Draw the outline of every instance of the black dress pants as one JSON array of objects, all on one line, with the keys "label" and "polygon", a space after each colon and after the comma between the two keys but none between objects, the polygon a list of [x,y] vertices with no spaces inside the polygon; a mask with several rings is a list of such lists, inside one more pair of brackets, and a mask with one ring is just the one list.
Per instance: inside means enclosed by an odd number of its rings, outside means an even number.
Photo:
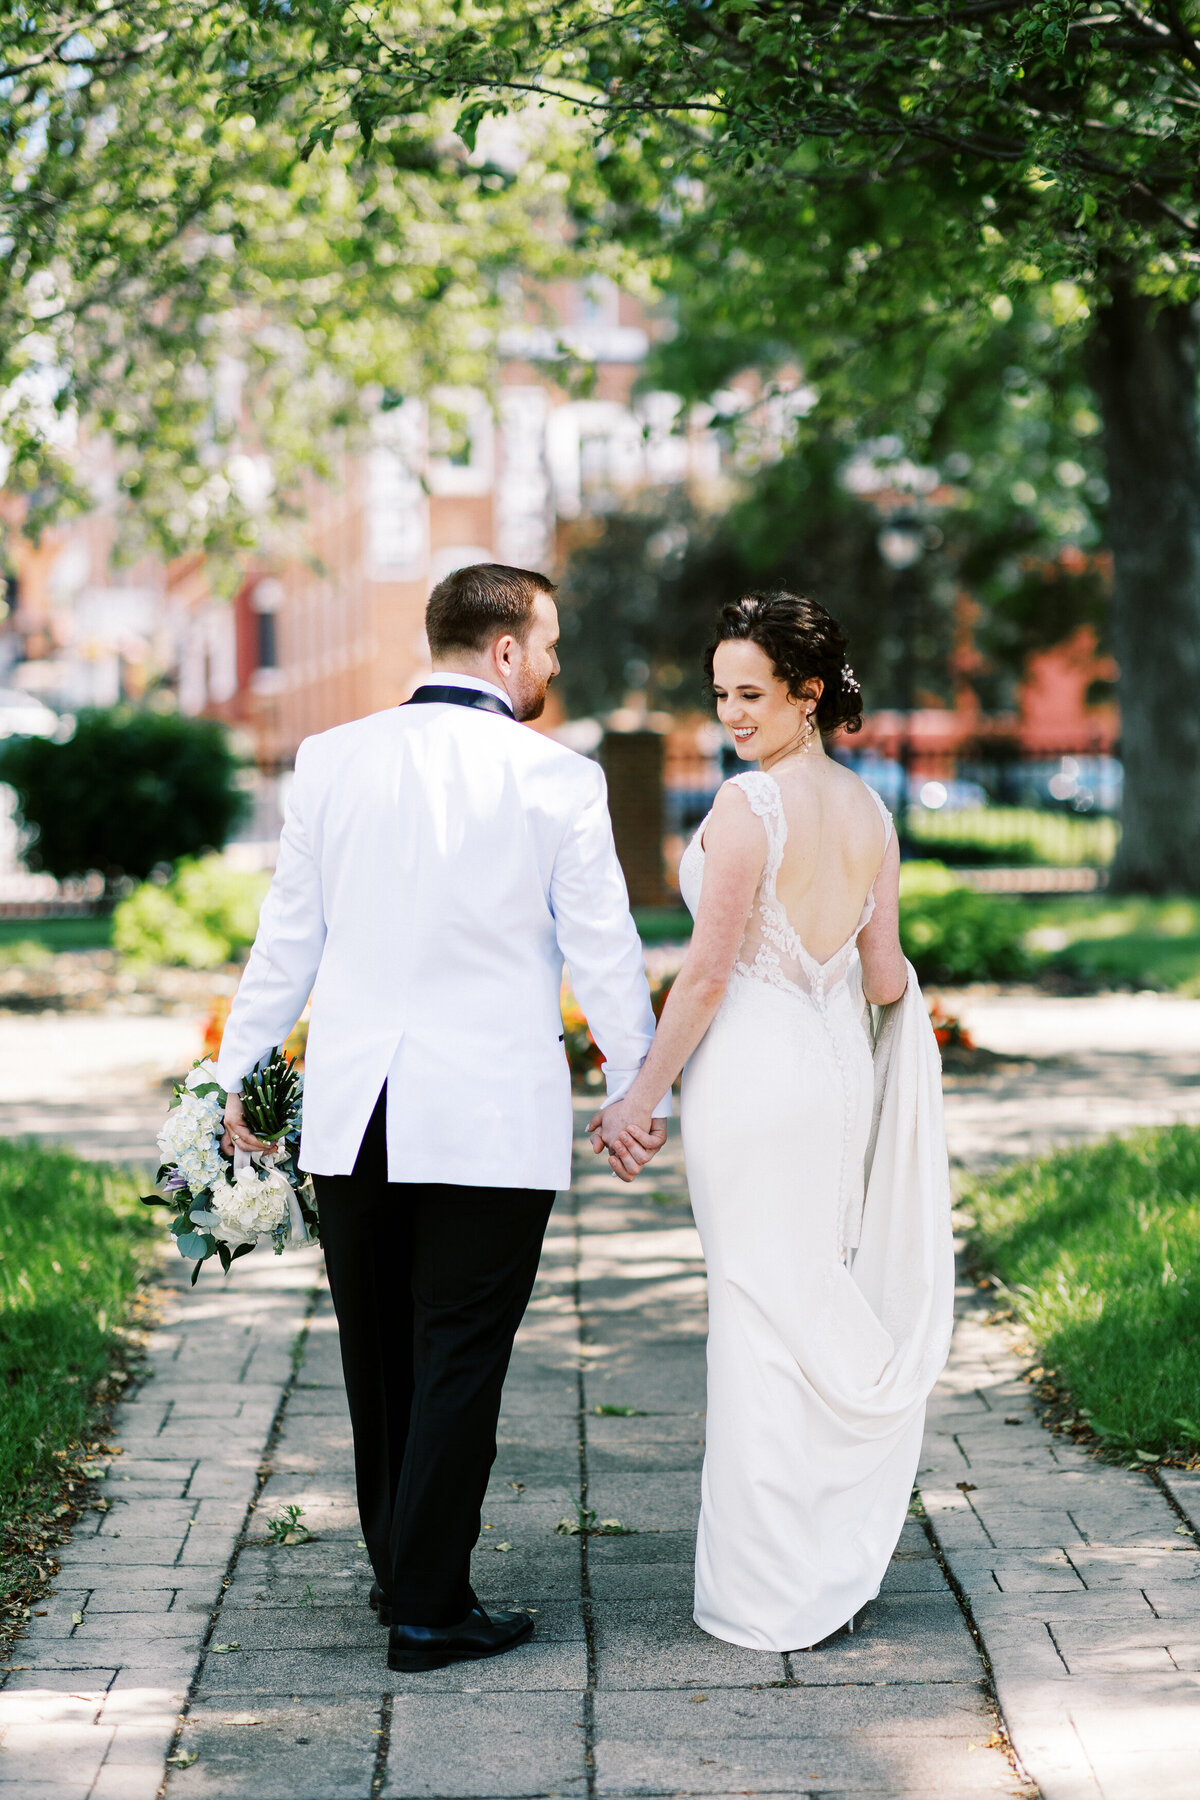
[{"label": "black dress pants", "polygon": [[496,1425],[512,1344],[532,1290],[554,1191],[387,1182],[384,1088],[368,1124],[352,1175],[314,1177],[325,1260],[337,1321],[353,1434],[357,1493],[362,1530],[376,1579],[399,1623],[438,1626],[459,1623],[477,1603],[469,1579],[470,1556],[481,1529],[481,1508],[496,1449]]}]

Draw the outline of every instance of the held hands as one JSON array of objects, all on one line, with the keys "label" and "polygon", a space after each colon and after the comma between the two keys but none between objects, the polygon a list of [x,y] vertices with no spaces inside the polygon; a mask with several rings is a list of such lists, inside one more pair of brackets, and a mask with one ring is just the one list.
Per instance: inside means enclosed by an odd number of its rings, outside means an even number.
[{"label": "held hands", "polygon": [[666,1119],[652,1118],[643,1110],[622,1099],[606,1107],[591,1119],[588,1126],[594,1154],[608,1153],[611,1171],[624,1181],[631,1182],[665,1143],[667,1135]]},{"label": "held hands", "polygon": [[250,1129],[246,1122],[242,1100],[239,1094],[229,1093],[226,1100],[224,1119],[225,1128],[221,1141],[221,1150],[230,1157],[237,1148],[247,1152],[275,1152],[280,1146],[259,1139]]}]

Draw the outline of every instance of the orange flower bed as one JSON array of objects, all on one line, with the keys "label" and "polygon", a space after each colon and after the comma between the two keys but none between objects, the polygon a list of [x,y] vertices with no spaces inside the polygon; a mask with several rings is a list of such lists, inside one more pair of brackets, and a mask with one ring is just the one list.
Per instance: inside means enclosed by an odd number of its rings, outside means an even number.
[{"label": "orange flower bed", "polygon": [[[561,997],[561,1007],[564,1030],[564,1043],[575,1086],[587,1089],[603,1087],[602,1056],[564,972]],[[656,1020],[660,1017],[676,973],[673,967],[661,971],[651,968],[648,972],[651,1000]]]},{"label": "orange flower bed", "polygon": [[[218,1056],[225,1027],[231,1007],[231,999],[227,996],[218,996],[212,1003],[204,1026],[203,1055],[214,1059]],[[283,1053],[289,1060],[303,1068],[308,1028],[308,1021],[306,1017],[299,1021],[282,1047]]]},{"label": "orange flower bed", "polygon": [[940,1048],[952,1047],[968,1051],[976,1050],[976,1046],[969,1032],[958,1016],[950,1013],[939,999],[934,999],[929,1008],[929,1016],[936,1040]]}]

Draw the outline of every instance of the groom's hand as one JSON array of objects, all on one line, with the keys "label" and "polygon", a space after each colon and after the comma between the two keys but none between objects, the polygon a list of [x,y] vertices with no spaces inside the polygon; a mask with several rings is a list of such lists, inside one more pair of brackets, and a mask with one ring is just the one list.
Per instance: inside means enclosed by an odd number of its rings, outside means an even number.
[{"label": "groom's hand", "polygon": [[259,1139],[251,1130],[246,1122],[242,1100],[239,1094],[228,1093],[224,1114],[224,1130],[221,1141],[221,1149],[228,1156],[232,1156],[236,1148],[248,1152],[272,1152],[278,1150],[279,1146]]},{"label": "groom's hand", "polygon": [[662,1119],[648,1119],[629,1108],[624,1101],[616,1101],[592,1117],[588,1126],[594,1153],[598,1155],[607,1153],[613,1173],[626,1182],[632,1182],[640,1171],[662,1147],[667,1137],[666,1121]]}]

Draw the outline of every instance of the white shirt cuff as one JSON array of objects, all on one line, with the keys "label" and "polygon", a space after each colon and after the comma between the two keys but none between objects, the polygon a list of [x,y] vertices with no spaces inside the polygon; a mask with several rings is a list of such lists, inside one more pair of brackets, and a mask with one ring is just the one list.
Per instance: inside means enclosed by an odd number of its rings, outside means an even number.
[{"label": "white shirt cuff", "polygon": [[[610,1104],[621,1098],[628,1091],[640,1070],[615,1070],[607,1063],[603,1065],[606,1084],[606,1101]],[[673,1114],[673,1094],[669,1089],[653,1110],[652,1118],[670,1118]]]}]

